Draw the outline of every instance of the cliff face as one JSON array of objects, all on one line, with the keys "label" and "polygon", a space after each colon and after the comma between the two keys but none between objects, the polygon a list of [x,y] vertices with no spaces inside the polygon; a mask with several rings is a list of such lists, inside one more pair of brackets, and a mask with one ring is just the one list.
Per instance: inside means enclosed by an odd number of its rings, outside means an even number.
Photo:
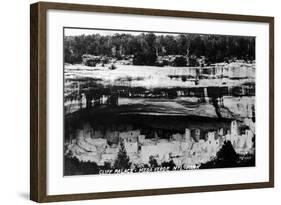
[{"label": "cliff face", "polygon": [[[221,68],[217,65],[206,67],[165,67],[124,65],[118,64],[116,69],[111,70],[106,67],[90,67],[83,65],[67,65],[66,70],[65,99],[64,103],[65,111],[65,141],[66,151],[65,155],[77,158],[81,161],[94,162],[103,167],[107,162],[113,165],[120,147],[120,141],[124,141],[125,148],[132,163],[138,165],[148,164],[151,159],[159,164],[171,161],[181,167],[189,168],[208,161],[214,157],[225,141],[230,141],[236,152],[240,154],[252,153],[254,149],[255,123],[255,96],[254,65],[232,64],[224,64]],[[238,122],[233,126],[232,121]]]},{"label": "cliff face", "polygon": [[221,107],[226,109],[230,111],[233,115],[243,119],[246,118],[254,118],[255,108],[255,97],[253,96],[236,97],[224,96],[221,101]]}]

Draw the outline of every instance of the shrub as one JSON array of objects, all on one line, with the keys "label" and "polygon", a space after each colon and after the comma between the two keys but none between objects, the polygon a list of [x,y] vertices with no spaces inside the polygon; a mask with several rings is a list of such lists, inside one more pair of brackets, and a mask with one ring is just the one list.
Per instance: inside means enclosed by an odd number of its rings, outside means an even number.
[{"label": "shrub", "polygon": [[154,168],[159,166],[158,165],[158,164],[156,159],[152,156],[150,156],[149,159],[149,163],[150,167]]},{"label": "shrub", "polygon": [[187,61],[185,57],[181,56],[177,56],[177,58],[176,56],[173,62],[173,66],[178,67],[183,67],[187,65]]},{"label": "shrub", "polygon": [[157,54],[156,56],[155,52],[150,51],[144,52],[146,51],[142,51],[137,53],[134,55],[133,61],[133,65],[155,65],[156,60],[157,58]]}]

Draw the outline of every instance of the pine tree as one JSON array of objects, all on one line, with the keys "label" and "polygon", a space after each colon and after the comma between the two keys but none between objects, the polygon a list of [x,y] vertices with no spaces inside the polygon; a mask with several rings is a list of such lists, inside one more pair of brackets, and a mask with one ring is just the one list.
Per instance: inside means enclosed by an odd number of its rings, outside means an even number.
[{"label": "pine tree", "polygon": [[226,141],[216,155],[216,158],[210,161],[200,165],[200,169],[215,168],[221,168],[232,167],[236,167],[240,164],[238,164],[239,157],[234,148],[233,147],[232,143],[230,141]]},{"label": "pine tree", "polygon": [[219,151],[218,152],[216,156],[217,160],[217,164],[221,167],[236,167],[238,162],[239,158],[237,154],[230,141],[226,141]]},{"label": "pine tree", "polygon": [[130,160],[128,156],[127,155],[127,154],[123,141],[121,141],[120,146],[120,148],[118,153],[117,158],[114,163],[114,168],[117,169],[129,169],[131,166]]}]

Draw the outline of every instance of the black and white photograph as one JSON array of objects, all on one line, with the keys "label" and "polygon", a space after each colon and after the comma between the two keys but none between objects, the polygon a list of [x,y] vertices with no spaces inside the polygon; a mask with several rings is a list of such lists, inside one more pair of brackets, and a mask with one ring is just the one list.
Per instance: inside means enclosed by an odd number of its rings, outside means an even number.
[{"label": "black and white photograph", "polygon": [[64,62],[63,67],[64,85],[63,107],[64,105],[64,137],[63,142],[64,176],[86,175],[134,174],[158,172],[182,171],[187,172],[191,170],[245,167],[254,167],[256,163],[255,151],[255,108],[256,38],[252,36],[240,36],[192,33],[179,33],[167,32],[64,27],[63,32],[63,50]]}]

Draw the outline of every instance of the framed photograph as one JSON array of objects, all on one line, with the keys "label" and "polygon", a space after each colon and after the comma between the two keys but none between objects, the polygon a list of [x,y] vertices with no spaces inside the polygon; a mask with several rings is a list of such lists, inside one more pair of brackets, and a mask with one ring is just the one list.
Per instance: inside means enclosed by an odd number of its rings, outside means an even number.
[{"label": "framed photograph", "polygon": [[31,167],[30,196],[32,201],[43,202],[184,193],[274,187],[274,21],[273,17],[132,8],[39,2],[31,5],[30,32],[30,61],[31,65],[30,110],[31,125],[30,152]]}]

